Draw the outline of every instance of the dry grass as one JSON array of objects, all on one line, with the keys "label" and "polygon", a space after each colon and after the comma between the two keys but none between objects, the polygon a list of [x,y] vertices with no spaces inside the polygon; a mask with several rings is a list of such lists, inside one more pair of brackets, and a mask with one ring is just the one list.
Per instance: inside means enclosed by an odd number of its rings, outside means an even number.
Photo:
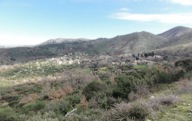
[{"label": "dry grass", "polygon": [[84,96],[83,98],[81,98],[79,105],[80,108],[83,109],[87,109],[88,107],[88,102]]},{"label": "dry grass", "polygon": [[176,92],[177,94],[188,93],[192,92],[192,81],[191,81],[188,79],[184,79],[180,80],[177,84],[177,88]]},{"label": "dry grass", "polygon": [[140,85],[136,87],[136,92],[133,92],[132,90],[132,92],[128,94],[128,97],[130,101],[134,101],[141,98],[146,98],[150,93],[148,87],[145,85]]},{"label": "dry grass", "polygon": [[70,86],[68,86],[63,89],[59,89],[49,93],[48,96],[50,100],[60,99],[60,98],[69,94],[73,92],[73,88]]},{"label": "dry grass", "polygon": [[36,93],[32,94],[29,94],[29,95],[22,98],[19,103],[22,104],[26,104],[30,102],[34,102],[40,98],[41,97],[37,94]]}]

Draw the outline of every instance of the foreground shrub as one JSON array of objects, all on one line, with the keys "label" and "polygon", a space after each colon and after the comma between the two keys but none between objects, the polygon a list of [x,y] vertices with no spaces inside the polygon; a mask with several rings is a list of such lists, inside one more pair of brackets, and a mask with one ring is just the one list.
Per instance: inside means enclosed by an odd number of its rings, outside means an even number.
[{"label": "foreground shrub", "polygon": [[37,112],[38,111],[45,107],[45,103],[42,101],[38,101],[34,103],[29,103],[24,105],[23,108],[23,110],[27,113],[31,111]]},{"label": "foreground shrub", "polygon": [[148,96],[150,93],[147,85],[146,84],[144,85],[140,85],[136,87],[136,91],[135,92],[131,91],[128,95],[129,102],[130,101],[134,101],[140,98],[144,97],[144,98]]},{"label": "foreground shrub", "polygon": [[19,95],[12,95],[6,94],[8,95],[3,95],[2,98],[2,100],[6,100],[5,101],[9,102],[9,106],[14,106],[14,105],[19,103]]},{"label": "foreground shrub", "polygon": [[148,115],[149,114],[149,110],[148,112],[147,107],[143,107],[142,105],[136,105],[130,108],[128,117],[131,119],[135,120],[144,121]]},{"label": "foreground shrub", "polygon": [[5,109],[1,108],[0,109],[0,121],[19,121],[18,118],[19,120],[18,114],[10,108],[3,108]]},{"label": "foreground shrub", "polygon": [[181,67],[185,69],[187,71],[192,71],[192,60],[190,59],[186,59],[184,60],[180,60],[176,62],[175,63],[176,68],[177,67]]},{"label": "foreground shrub", "polygon": [[106,112],[103,117],[103,121],[128,121],[132,120],[137,121],[145,121],[148,115],[149,115],[149,111],[147,107],[145,105],[141,104],[132,104],[120,103],[122,104],[118,104],[114,106],[116,107]]},{"label": "foreground shrub", "polygon": [[143,82],[137,78],[136,78],[133,76],[120,76],[115,78],[116,84],[116,86],[113,91],[113,96],[118,98],[119,97],[125,99],[127,99],[128,98],[128,94],[132,91],[136,91],[136,88],[137,86],[142,84]]},{"label": "foreground shrub", "polygon": [[155,84],[167,84],[172,83],[177,81],[181,78],[183,77],[184,73],[182,70],[173,70],[169,71],[165,70],[167,71],[158,71],[156,77],[154,81],[155,81]]},{"label": "foreground shrub", "polygon": [[85,96],[87,100],[89,100],[96,95],[98,94],[96,93],[103,92],[106,90],[106,84],[105,84],[102,82],[97,81],[93,81],[91,82],[84,88],[83,93]]},{"label": "foreground shrub", "polygon": [[188,79],[192,79],[192,72],[189,72],[184,74],[184,78]]},{"label": "foreground shrub", "polygon": [[56,113],[59,114],[63,114],[63,115],[67,114],[68,111],[72,110],[75,106],[79,104],[81,100],[81,95],[77,93],[78,94],[72,94],[65,97],[59,100],[55,100],[51,101],[50,102],[46,104],[45,108],[42,110],[45,112],[52,110]]}]

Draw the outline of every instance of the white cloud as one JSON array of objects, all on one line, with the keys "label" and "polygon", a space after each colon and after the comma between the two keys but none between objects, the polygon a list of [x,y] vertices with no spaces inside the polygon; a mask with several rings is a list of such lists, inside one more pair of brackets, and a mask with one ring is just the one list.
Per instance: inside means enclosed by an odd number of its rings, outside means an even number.
[{"label": "white cloud", "polygon": [[192,0],[167,0],[167,1],[175,4],[179,4],[187,6],[192,6]]},{"label": "white cloud", "polygon": [[129,11],[131,9],[125,8],[121,8],[120,11]]},{"label": "white cloud", "polygon": [[34,45],[39,44],[39,43],[44,41],[48,39],[47,38],[41,37],[35,37],[31,35],[29,36],[25,35],[21,35],[10,33],[11,34],[4,33],[2,34],[0,34],[0,46],[11,46],[26,45]]},{"label": "white cloud", "polygon": [[140,14],[136,13],[122,12],[117,12],[110,16],[115,19],[116,19],[132,21],[145,22],[157,22],[171,24],[192,24],[192,13],[184,13],[168,14]]}]

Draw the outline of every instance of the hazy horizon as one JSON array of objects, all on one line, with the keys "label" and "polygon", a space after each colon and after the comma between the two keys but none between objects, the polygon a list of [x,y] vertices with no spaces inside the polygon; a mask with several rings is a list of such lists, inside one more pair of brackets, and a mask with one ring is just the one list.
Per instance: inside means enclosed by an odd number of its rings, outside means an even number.
[{"label": "hazy horizon", "polygon": [[183,1],[175,0],[115,0],[51,0],[47,1],[45,0],[1,0],[0,3],[0,46],[13,46],[36,45],[41,43],[47,40],[57,38],[81,38],[94,39],[102,37],[110,38],[115,36],[120,35],[128,34],[134,32],[146,31],[151,33],[158,34],[176,26],[181,26],[192,27],[192,9],[191,11],[192,4],[192,0],[181,0]]}]

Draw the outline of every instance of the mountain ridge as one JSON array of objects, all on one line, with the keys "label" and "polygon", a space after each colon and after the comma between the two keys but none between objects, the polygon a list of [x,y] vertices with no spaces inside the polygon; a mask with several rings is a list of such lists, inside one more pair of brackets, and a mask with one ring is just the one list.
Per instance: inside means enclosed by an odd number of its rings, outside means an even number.
[{"label": "mountain ridge", "polygon": [[[187,27],[183,27],[179,26],[166,31],[161,34],[157,35],[154,34],[146,31],[136,32],[124,35],[119,35],[112,38],[100,38],[92,40],[84,39],[67,39],[65,38],[51,39],[47,41],[42,44],[32,47],[27,47],[5,48],[0,48],[0,58],[1,62],[0,64],[12,64],[20,62],[24,62],[38,59],[56,57],[65,55],[71,53],[85,53],[91,56],[105,54],[115,55],[128,54],[152,51],[157,50],[155,49],[161,50],[161,48],[168,48],[166,49],[168,52],[169,48],[173,48],[173,46],[178,46],[178,48],[174,47],[174,52],[179,51],[181,50],[183,44],[191,43],[192,41],[192,33],[191,29]],[[189,50],[191,46],[187,48]],[[182,51],[184,52],[190,52],[188,51]]]},{"label": "mountain ridge", "polygon": [[175,27],[166,31],[162,33],[157,35],[158,36],[159,36],[169,39],[173,39],[173,38],[181,36],[187,33],[188,33],[192,32],[192,28],[182,26],[179,26]]},{"label": "mountain ridge", "polygon": [[81,41],[87,41],[91,39],[81,38],[57,38],[55,39],[50,39],[40,44],[40,45],[53,44],[63,43],[68,42]]}]

